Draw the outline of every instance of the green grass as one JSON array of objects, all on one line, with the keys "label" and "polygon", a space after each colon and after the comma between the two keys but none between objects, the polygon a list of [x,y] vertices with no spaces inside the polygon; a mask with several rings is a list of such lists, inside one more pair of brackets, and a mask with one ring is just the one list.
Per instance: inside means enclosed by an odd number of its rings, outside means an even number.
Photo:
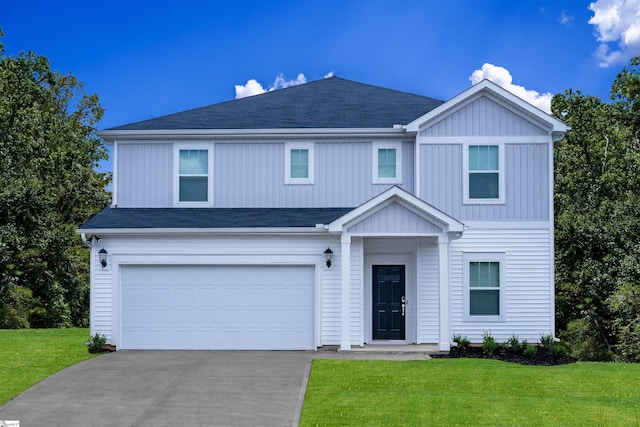
[{"label": "green grass", "polygon": [[89,340],[89,329],[75,328],[71,329],[40,329],[0,330],[0,406],[32,385],[49,376],[67,367],[95,356],[89,353],[84,343]]},{"label": "green grass", "polygon": [[406,362],[337,360],[314,360],[312,367],[301,418],[301,426],[327,425],[464,426],[490,425],[495,426],[640,426],[640,364],[582,363],[550,367],[526,366],[492,360],[476,359],[435,359],[426,361]]}]

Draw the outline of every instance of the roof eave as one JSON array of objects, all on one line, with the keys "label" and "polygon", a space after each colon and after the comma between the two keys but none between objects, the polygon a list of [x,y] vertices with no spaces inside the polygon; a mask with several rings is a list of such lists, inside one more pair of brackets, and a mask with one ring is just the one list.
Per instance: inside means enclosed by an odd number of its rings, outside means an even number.
[{"label": "roof eave", "polygon": [[208,234],[232,234],[236,235],[241,234],[257,235],[274,234],[302,235],[317,234],[325,234],[328,232],[322,227],[315,226],[313,227],[264,227],[242,228],[89,228],[85,229],[81,228],[76,230],[77,234],[94,235],[163,235]]},{"label": "roof eave", "polygon": [[409,131],[402,125],[395,125],[390,128],[296,128],[264,129],[166,129],[144,130],[125,130],[109,129],[101,131],[97,134],[109,143],[119,140],[165,140],[186,139],[190,140],[241,139],[273,139],[274,137],[287,138],[333,138],[378,137],[384,138],[395,137],[406,137],[416,134]]}]

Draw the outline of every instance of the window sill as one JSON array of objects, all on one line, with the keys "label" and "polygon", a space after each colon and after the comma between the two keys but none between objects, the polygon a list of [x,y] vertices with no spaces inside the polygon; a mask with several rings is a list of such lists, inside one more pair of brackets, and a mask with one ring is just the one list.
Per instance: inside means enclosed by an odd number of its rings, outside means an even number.
[{"label": "window sill", "polygon": [[213,207],[212,203],[206,202],[176,202],[175,204],[174,202],[174,207],[179,208],[208,208]]},{"label": "window sill", "polygon": [[507,319],[503,317],[505,316],[466,316],[463,318],[463,322],[474,323],[484,322],[495,323],[505,323]]},{"label": "window sill", "polygon": [[506,204],[505,200],[503,199],[464,199],[463,201],[463,205],[502,205]]}]

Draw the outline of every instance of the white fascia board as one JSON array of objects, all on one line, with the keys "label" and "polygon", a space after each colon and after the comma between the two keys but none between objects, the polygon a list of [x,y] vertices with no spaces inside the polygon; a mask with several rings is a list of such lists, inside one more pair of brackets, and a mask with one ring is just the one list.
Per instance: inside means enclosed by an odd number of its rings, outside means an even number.
[{"label": "white fascia board", "polygon": [[80,234],[97,235],[155,235],[202,234],[217,234],[258,235],[274,234],[287,235],[311,235],[326,234],[327,232],[324,228],[310,227],[291,227],[271,228],[264,227],[260,228],[125,228],[91,229],[77,229],[76,233]]},{"label": "white fascia board", "polygon": [[409,209],[420,212],[442,224],[446,228],[448,232],[462,233],[465,229],[464,224],[409,193],[397,186],[394,186],[356,208],[329,224],[329,232],[341,232],[346,225],[359,218],[365,217],[367,213],[375,213],[380,207],[389,203],[396,199],[401,202]]},{"label": "white fascia board", "polygon": [[459,107],[459,104],[465,103],[478,94],[482,92],[490,96],[495,95],[491,98],[510,104],[526,114],[532,116],[538,120],[547,124],[551,129],[551,133],[556,134],[564,134],[568,129],[567,125],[557,119],[527,102],[505,89],[490,81],[485,79],[420,117],[406,125],[407,132],[418,132],[420,127],[426,123],[434,121],[442,116],[447,114],[452,110]]},{"label": "white fascia board", "polygon": [[306,128],[282,129],[198,129],[154,130],[105,130],[98,132],[98,136],[110,144],[117,140],[134,140],[138,141],[149,140],[172,140],[177,138],[190,139],[204,139],[208,140],[217,139],[249,139],[247,140],[282,138],[344,138],[365,137],[369,138],[412,137],[414,135],[408,135],[404,127],[395,127],[393,128]]}]

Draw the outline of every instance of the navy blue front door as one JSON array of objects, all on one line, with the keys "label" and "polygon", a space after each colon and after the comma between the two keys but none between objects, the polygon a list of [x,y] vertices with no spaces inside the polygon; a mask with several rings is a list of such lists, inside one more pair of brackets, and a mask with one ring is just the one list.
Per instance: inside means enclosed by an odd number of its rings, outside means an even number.
[{"label": "navy blue front door", "polygon": [[372,267],[373,289],[372,295],[373,303],[373,340],[405,340],[405,265],[375,265]]}]

